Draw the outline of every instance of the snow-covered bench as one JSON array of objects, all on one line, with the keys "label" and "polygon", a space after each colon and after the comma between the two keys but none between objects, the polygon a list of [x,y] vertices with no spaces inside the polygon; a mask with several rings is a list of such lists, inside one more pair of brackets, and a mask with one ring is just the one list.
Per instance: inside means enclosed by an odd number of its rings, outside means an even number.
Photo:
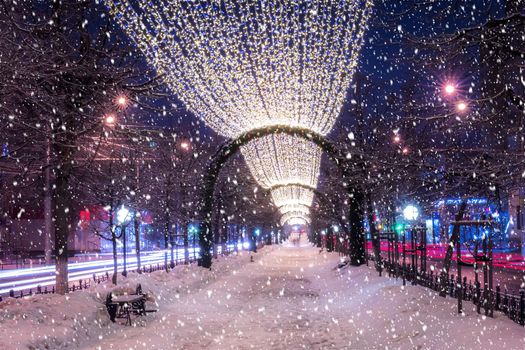
[{"label": "snow-covered bench", "polygon": [[115,322],[117,318],[126,318],[126,325],[132,325],[131,315],[133,314],[138,316],[142,316],[149,312],[155,312],[158,310],[146,310],[146,305],[147,295],[142,292],[142,287],[138,283],[135,294],[115,296],[110,292],[107,296],[105,304],[110,317],[111,321]]}]

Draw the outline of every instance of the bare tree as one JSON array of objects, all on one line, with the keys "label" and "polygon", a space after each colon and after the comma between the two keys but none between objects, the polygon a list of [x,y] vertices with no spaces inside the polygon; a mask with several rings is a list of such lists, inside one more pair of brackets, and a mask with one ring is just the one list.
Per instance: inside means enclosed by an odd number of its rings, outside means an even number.
[{"label": "bare tree", "polygon": [[8,134],[10,147],[17,150],[7,161],[22,164],[30,171],[49,171],[51,186],[46,186],[47,191],[52,188],[51,216],[54,223],[54,250],[56,262],[56,292],[63,294],[68,290],[67,264],[68,256],[68,238],[73,227],[71,217],[74,200],[71,195],[74,184],[73,175],[79,168],[76,158],[84,136],[94,133],[101,128],[104,115],[112,108],[115,96],[124,91],[133,91],[138,94],[148,91],[146,74],[140,76],[134,62],[121,48],[112,37],[111,26],[102,6],[86,0],[39,3],[29,2],[1,2],[0,26],[5,30],[0,41],[3,74],[0,88],[2,124],[8,126],[1,131]]}]

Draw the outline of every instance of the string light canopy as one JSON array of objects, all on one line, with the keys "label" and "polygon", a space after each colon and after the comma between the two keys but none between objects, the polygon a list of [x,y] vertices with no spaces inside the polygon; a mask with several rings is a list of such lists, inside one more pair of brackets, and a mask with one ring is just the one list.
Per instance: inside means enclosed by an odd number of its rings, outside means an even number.
[{"label": "string light canopy", "polygon": [[300,217],[293,217],[295,218],[290,218],[288,221],[283,224],[282,225],[286,224],[291,226],[300,225],[307,225],[308,223],[309,222],[305,219]]},{"label": "string light canopy", "polygon": [[310,220],[309,215],[307,215],[301,212],[288,212],[290,213],[283,214],[280,221],[282,227],[286,224],[292,225],[293,223],[291,222],[295,222],[299,219],[300,219],[306,223],[304,224],[309,224]]},{"label": "string light canopy", "polygon": [[290,212],[301,212],[307,214],[310,212],[310,207],[305,205],[299,204],[289,204],[279,208],[280,213],[283,214]]},{"label": "string light canopy", "polygon": [[265,189],[269,189],[276,186],[290,184],[298,184],[313,188],[317,188],[322,150],[312,142],[299,137],[285,134],[273,134],[254,140],[242,147],[242,152],[251,173],[259,184]]},{"label": "string light canopy", "polygon": [[252,129],[280,125],[302,127],[326,136],[331,129],[342,106],[355,69],[368,18],[371,12],[372,0],[299,0],[295,1],[267,0],[178,1],[174,0],[105,0],[112,15],[169,85],[172,90],[189,110],[201,118],[217,132],[232,139]]},{"label": "string light canopy", "polygon": [[301,205],[311,207],[313,202],[314,193],[313,189],[309,189],[301,186],[293,185],[289,185],[275,188],[270,191],[274,204],[279,208],[288,205]]}]

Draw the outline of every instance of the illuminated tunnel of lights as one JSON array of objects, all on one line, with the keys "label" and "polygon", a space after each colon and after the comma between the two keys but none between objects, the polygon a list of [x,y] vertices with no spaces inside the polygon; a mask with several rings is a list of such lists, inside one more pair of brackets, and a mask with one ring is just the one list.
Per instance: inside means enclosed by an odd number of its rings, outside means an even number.
[{"label": "illuminated tunnel of lights", "polygon": [[[165,80],[174,93],[181,99],[189,110],[202,119],[219,134],[234,139],[246,132],[263,127],[280,125],[304,128],[326,136],[332,128],[342,107],[355,70],[360,49],[372,6],[372,0],[259,1],[255,0],[242,1],[226,0],[220,2],[149,0],[106,0],[112,15],[136,44],[148,61]],[[317,187],[320,157],[316,147],[288,137],[269,136],[254,141],[241,150],[254,177],[262,187],[268,188],[275,184],[302,183]],[[299,204],[311,206],[313,193],[297,195],[295,187],[289,191],[271,191],[278,207],[286,204]],[[298,148],[303,147],[312,151],[309,158],[298,154]]]}]

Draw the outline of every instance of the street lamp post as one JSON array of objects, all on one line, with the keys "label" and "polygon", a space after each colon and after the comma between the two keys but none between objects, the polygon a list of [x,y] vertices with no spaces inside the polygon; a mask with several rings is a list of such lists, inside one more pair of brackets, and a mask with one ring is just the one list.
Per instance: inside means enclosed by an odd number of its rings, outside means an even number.
[{"label": "street lamp post", "polygon": [[123,268],[122,275],[127,276],[127,242],[126,232],[127,226],[130,221],[129,214],[130,216],[130,212],[126,207],[122,206],[117,213],[117,221],[119,224],[123,241]]},{"label": "street lamp post", "polygon": [[126,277],[127,275],[127,254],[126,239],[127,241],[126,232],[127,227],[126,225],[122,225],[121,228],[123,240],[123,268],[122,275]]},{"label": "street lamp post", "polygon": [[137,271],[140,275],[141,271],[141,258],[140,253],[141,255],[140,228],[140,212],[136,211],[134,217],[134,221],[135,241],[135,246],[137,262]]}]

